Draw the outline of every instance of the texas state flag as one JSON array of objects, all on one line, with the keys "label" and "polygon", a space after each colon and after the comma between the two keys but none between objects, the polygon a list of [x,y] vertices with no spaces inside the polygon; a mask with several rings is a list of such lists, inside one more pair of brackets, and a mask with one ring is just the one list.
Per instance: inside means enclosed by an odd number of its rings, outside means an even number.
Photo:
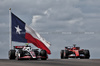
[{"label": "texas state flag", "polygon": [[12,41],[18,42],[31,43],[35,45],[37,47],[41,49],[46,50],[48,54],[51,54],[51,52],[48,48],[50,47],[50,44],[44,39],[33,29],[28,26],[20,19],[15,15],[12,13],[11,14],[11,19],[12,25],[11,23],[12,33],[11,31],[12,35]]}]

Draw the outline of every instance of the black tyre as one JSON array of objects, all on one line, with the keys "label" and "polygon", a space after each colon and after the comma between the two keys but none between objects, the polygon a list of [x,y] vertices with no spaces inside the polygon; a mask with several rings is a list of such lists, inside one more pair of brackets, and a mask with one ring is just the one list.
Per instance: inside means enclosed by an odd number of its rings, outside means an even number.
[{"label": "black tyre", "polygon": [[41,60],[47,60],[47,54],[46,50],[41,50],[40,52]]},{"label": "black tyre", "polygon": [[9,51],[9,58],[10,60],[14,60],[16,58],[15,54],[16,50],[12,49]]},{"label": "black tyre", "polygon": [[84,51],[85,59],[89,59],[90,58],[90,54],[89,50],[84,50],[83,53]]},{"label": "black tyre", "polygon": [[62,60],[63,58],[64,60],[64,50],[61,50],[60,55]]},{"label": "black tyre", "polygon": [[67,59],[68,59],[69,51],[68,50],[64,50],[64,58]]}]

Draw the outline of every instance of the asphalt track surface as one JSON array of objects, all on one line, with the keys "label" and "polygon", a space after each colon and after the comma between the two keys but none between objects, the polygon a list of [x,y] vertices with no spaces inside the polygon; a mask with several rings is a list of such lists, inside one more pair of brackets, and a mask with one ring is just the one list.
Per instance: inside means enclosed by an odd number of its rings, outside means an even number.
[{"label": "asphalt track surface", "polygon": [[100,59],[55,59],[41,60],[18,60],[20,61],[14,60],[0,59],[0,66],[100,66]]}]

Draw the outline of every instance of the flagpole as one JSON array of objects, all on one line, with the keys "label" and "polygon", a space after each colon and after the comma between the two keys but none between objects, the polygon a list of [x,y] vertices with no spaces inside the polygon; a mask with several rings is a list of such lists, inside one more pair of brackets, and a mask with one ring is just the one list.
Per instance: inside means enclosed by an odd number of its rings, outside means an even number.
[{"label": "flagpole", "polygon": [[11,41],[12,36],[12,32],[10,31],[12,31],[11,26],[12,28],[11,21],[11,8],[9,8],[9,48],[12,49],[12,39]]}]

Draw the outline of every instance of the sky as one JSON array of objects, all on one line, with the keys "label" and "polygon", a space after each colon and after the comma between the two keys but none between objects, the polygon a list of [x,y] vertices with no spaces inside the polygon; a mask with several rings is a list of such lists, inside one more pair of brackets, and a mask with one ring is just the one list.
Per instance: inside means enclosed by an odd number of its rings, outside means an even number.
[{"label": "sky", "polygon": [[[0,58],[2,59],[6,59],[8,58],[9,44],[9,8],[11,8],[13,13],[21,19],[28,25],[34,29],[44,38],[49,42],[51,43],[51,45],[50,49],[52,54],[50,55],[49,56],[50,59],[60,59],[60,51],[64,49],[65,46],[72,46],[74,43],[82,49],[88,49],[90,52],[90,58],[93,59],[100,59],[100,25],[100,0],[0,0]],[[13,42],[12,44],[15,45],[24,45],[24,43]]]}]

